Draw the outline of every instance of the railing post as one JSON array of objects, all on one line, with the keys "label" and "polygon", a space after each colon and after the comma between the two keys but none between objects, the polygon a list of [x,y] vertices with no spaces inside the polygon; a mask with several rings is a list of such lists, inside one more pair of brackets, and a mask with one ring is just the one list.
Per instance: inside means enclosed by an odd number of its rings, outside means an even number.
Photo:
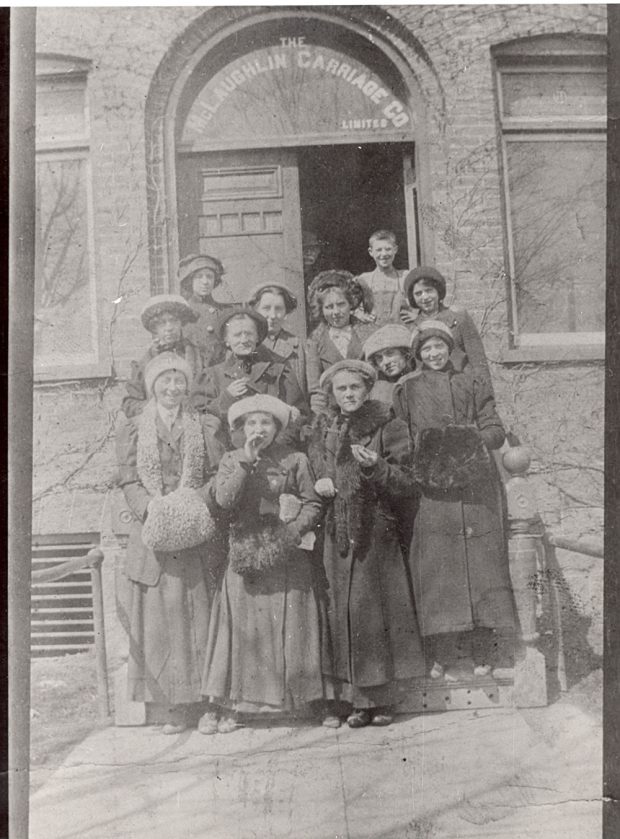
[{"label": "railing post", "polygon": [[531,462],[528,451],[522,447],[514,447],[504,452],[503,465],[510,476],[505,487],[507,504],[509,567],[521,633],[522,649],[515,651],[514,686],[514,699],[516,707],[532,707],[547,705],[546,665],[544,656],[536,647],[539,637],[536,618],[537,591],[542,583],[538,571],[539,546],[542,535],[538,523],[539,519],[534,489],[525,476]]},{"label": "railing post", "polygon": [[108,722],[110,715],[109,693],[105,633],[103,594],[101,568],[104,556],[100,549],[96,548],[89,551],[93,601],[93,618],[95,637],[96,670],[99,713],[100,721],[104,723]]}]

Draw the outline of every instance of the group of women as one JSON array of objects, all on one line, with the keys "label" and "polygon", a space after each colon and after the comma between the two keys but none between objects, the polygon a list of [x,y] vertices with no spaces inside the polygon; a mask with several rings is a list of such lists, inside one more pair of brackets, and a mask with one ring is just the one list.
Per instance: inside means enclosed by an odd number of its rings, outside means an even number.
[{"label": "group of women", "polygon": [[[276,282],[255,287],[244,305],[218,308],[211,297],[221,263],[198,255],[182,262],[183,281],[192,294],[158,296],[147,303],[141,319],[154,338],[148,353],[134,369],[116,436],[121,485],[134,518],[127,551],[126,573],[131,590],[129,692],[132,699],[167,708],[166,734],[178,733],[196,721],[202,734],[226,733],[257,714],[311,710],[327,727],[387,725],[416,678],[460,679],[469,666],[472,676],[487,676],[494,665],[507,666],[515,620],[504,540],[498,478],[489,451],[501,447],[505,435],[495,404],[482,343],[469,315],[443,307],[446,281],[434,268],[418,268],[408,274],[403,285],[411,311],[378,329],[372,323],[372,300],[361,282],[344,271],[325,271],[311,282],[307,297],[317,325],[306,344],[284,328],[285,318],[297,305],[291,290]],[[210,272],[208,300],[198,300],[187,265]],[[203,332],[191,342],[186,332],[201,319]]]}]

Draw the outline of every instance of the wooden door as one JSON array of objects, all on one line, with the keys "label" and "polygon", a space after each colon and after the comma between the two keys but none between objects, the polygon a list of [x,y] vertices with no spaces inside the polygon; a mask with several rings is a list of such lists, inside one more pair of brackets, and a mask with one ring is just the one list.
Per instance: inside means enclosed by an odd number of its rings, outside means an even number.
[{"label": "wooden door", "polygon": [[285,283],[298,297],[298,308],[289,318],[291,330],[304,335],[305,313],[298,169],[295,150],[267,149],[250,151],[218,152],[183,156],[178,161],[177,177],[180,256],[196,251],[219,257],[225,267],[224,283],[214,295],[225,301],[245,301],[250,289],[257,283],[271,280]]}]

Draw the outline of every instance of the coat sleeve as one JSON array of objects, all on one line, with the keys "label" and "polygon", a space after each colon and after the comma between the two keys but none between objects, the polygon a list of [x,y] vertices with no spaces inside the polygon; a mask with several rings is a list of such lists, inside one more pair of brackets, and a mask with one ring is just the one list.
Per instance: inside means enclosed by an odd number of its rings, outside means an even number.
[{"label": "coat sleeve", "polygon": [[222,509],[231,510],[239,500],[244,490],[247,478],[251,471],[253,465],[243,459],[244,455],[239,451],[225,453],[220,463],[215,480],[215,500]]},{"label": "coat sleeve", "polygon": [[126,386],[126,394],[123,399],[121,404],[121,408],[126,417],[131,418],[139,415],[142,411],[146,403],[147,397],[144,381],[144,369],[145,365],[144,360],[141,362],[131,361],[131,374]]},{"label": "coat sleeve", "polygon": [[306,345],[306,373],[308,392],[310,394],[320,391],[319,383],[321,372],[319,345],[318,337],[314,332],[308,339]]},{"label": "coat sleeve", "polygon": [[322,516],[323,505],[321,500],[314,490],[314,484],[315,480],[307,458],[304,454],[300,453],[296,455],[295,470],[295,490],[302,503],[301,509],[295,520],[289,524],[289,528],[298,536],[302,536],[307,532],[313,529]]},{"label": "coat sleeve", "polygon": [[[217,372],[214,368],[205,368],[197,378],[193,386],[190,399],[193,408],[202,413],[210,413],[222,421],[226,421],[226,415],[229,405],[225,403],[225,392],[221,391],[219,378]],[[230,404],[232,404],[232,398],[230,398]]]},{"label": "coat sleeve", "polygon": [[364,477],[375,485],[376,489],[391,499],[399,499],[405,497],[412,497],[416,495],[416,490],[411,471],[412,457],[412,448],[407,425],[403,420],[397,418],[389,421],[381,431],[381,442],[378,461],[373,468],[361,470]]},{"label": "coat sleeve", "polygon": [[136,518],[142,522],[145,518],[148,504],[152,497],[143,486],[139,478],[137,468],[137,441],[138,435],[136,422],[120,416],[116,428],[115,442],[119,476],[119,485],[122,489],[129,508]]},{"label": "coat sleeve", "polygon": [[474,401],[476,416],[476,423],[486,447],[490,450],[500,449],[505,439],[505,430],[496,409],[495,401],[490,383],[485,380],[479,380],[476,376],[473,381]]},{"label": "coat sleeve", "polygon": [[491,379],[487,357],[481,337],[475,324],[468,312],[464,311],[460,311],[457,316],[457,320],[462,337],[463,349],[471,365],[481,378],[487,378],[490,385]]}]

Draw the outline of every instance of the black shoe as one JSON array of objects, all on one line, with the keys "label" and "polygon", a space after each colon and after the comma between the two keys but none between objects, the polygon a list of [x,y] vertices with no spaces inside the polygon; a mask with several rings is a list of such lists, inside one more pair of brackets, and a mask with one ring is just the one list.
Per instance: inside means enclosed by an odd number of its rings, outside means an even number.
[{"label": "black shoe", "polygon": [[348,716],[347,721],[350,728],[359,728],[367,726],[371,723],[371,715],[369,711],[365,709],[356,709]]}]

